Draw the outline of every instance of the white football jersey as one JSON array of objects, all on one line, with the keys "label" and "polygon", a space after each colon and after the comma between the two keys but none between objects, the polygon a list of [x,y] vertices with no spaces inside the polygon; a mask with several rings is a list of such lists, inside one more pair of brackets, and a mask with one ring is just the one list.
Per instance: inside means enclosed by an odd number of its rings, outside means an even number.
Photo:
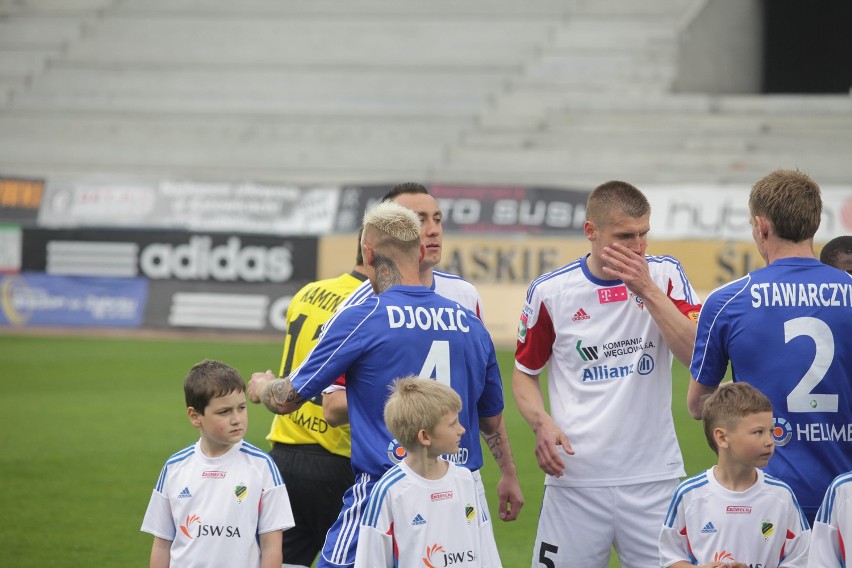
[{"label": "white football jersey", "polygon": [[470,568],[501,568],[499,556],[492,534],[491,522],[486,504],[479,500],[472,473],[466,469],[451,463],[445,476],[437,480],[428,480],[416,474],[405,462],[401,462],[386,472],[373,488],[360,528],[356,553],[355,568],[387,568],[410,566],[454,566]]},{"label": "white football jersey", "polygon": [[[484,321],[481,297],[473,284],[454,274],[434,269],[431,289],[442,297],[449,299],[474,312],[480,320]],[[351,305],[362,303],[366,298],[374,294],[371,282],[368,280],[363,283],[340,305],[339,310]]]},{"label": "white football jersey", "polygon": [[142,531],[172,542],[170,565],[174,568],[192,567],[255,568],[260,565],[258,534],[291,528],[294,524],[287,491],[277,467],[268,454],[246,442],[236,443],[225,455],[213,458],[204,455],[198,442],[170,457],[163,468],[153,492],[141,527]]},{"label": "white football jersey", "polygon": [[[632,294],[621,280],[602,281],[590,274],[584,257],[555,271],[543,275],[530,285],[521,317],[515,358],[517,369],[536,376],[549,364],[548,387],[551,416],[568,438],[576,453],[573,457],[561,452],[566,465],[563,477],[546,476],[546,484],[579,487],[626,485],[679,478],[685,474],[671,414],[672,380],[671,368],[673,357],[655,322],[643,305],[642,299]],[[696,318],[699,308],[697,296],[678,261],[670,257],[646,256],[651,277],[686,317]]]},{"label": "white football jersey", "polygon": [[828,488],[815,520],[812,532],[808,568],[842,568],[848,566],[852,547],[852,472],[847,472],[835,478]]},{"label": "white football jersey", "polygon": [[688,561],[698,565],[714,562],[737,562],[764,568],[806,568],[810,535],[808,524],[790,486],[757,470],[757,482],[745,491],[737,492],[724,488],[715,480],[714,467],[681,483],[673,496],[660,536],[660,565],[666,567],[678,561]]}]

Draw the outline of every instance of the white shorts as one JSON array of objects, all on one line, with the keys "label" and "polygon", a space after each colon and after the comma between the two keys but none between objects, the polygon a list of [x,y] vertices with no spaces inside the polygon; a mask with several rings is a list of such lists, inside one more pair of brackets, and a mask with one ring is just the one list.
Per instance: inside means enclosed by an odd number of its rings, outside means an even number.
[{"label": "white shorts", "polygon": [[608,568],[612,546],[616,551],[622,568],[651,568],[659,566],[659,537],[665,514],[679,480],[674,479],[631,485],[608,487],[567,487],[547,485],[545,489],[533,553],[532,568]]}]

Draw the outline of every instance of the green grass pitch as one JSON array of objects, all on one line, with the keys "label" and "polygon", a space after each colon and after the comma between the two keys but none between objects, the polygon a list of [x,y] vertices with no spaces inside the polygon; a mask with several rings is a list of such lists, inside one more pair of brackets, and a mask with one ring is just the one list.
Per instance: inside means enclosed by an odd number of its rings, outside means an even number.
[{"label": "green grass pitch", "polygon": [[[237,368],[246,379],[256,370],[277,369],[280,356],[280,342],[171,339],[126,339],[114,337],[34,336],[0,334],[0,353],[5,429],[0,456],[0,504],[4,513],[0,522],[0,544],[3,565],[16,567],[147,566],[152,538],[138,531],[150,494],[165,457],[198,439],[186,417],[181,382],[190,366],[204,358],[219,359]],[[544,480],[533,453],[534,437],[516,409],[511,393],[511,351],[499,352],[506,393],[506,420],[526,502],[519,519],[513,523],[493,522],[504,566],[510,568],[529,566]],[[687,371],[676,362],[673,403],[676,426],[689,476],[711,465],[715,459],[703,439],[700,424],[689,417],[685,407]],[[264,449],[271,416],[263,408],[251,405],[248,440]],[[494,501],[497,476],[493,460],[486,459],[483,475],[490,500]],[[614,557],[610,566],[619,566]]]}]

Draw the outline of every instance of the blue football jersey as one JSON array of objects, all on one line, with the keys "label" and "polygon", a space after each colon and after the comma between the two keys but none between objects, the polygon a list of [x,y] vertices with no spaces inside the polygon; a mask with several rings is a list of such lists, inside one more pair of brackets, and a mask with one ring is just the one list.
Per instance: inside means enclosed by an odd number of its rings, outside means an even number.
[{"label": "blue football jersey", "polygon": [[453,387],[464,403],[459,419],[466,431],[461,441],[459,452],[448,459],[472,470],[478,470],[483,463],[479,437],[479,417],[494,416],[503,410],[502,382],[491,337],[475,313],[421,286],[395,286],[384,292],[338,311],[326,325],[317,345],[308,357],[291,375],[294,387],[304,399],[314,397],[345,373],[352,440],[352,466],[356,474],[365,473],[378,477],[406,455],[385,427],[383,413],[392,380],[411,375],[438,380]]},{"label": "blue football jersey", "polygon": [[803,508],[811,514],[816,510],[829,483],[838,474],[852,469],[852,276],[810,258],[784,258],[711,292],[700,314],[694,353],[690,372],[699,383],[712,387],[719,384],[730,360],[734,380],[751,383],[771,399],[775,419],[776,451],[765,470],[792,487]]}]

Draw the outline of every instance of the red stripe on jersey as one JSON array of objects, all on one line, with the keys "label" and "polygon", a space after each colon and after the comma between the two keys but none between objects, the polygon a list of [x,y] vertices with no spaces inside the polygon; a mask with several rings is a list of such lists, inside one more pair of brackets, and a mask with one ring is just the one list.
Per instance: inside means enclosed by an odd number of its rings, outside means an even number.
[{"label": "red stripe on jersey", "polygon": [[672,298],[671,294],[674,288],[672,280],[668,279],[668,285],[666,294],[675,306],[682,314],[696,322],[697,322],[699,313],[703,304],[691,304],[685,300]]},{"label": "red stripe on jersey", "polygon": [[518,341],[516,349],[515,359],[527,368],[533,370],[542,369],[546,364],[552,353],[552,347],[555,340],[555,332],[552,320],[545,305],[541,303],[537,321],[533,327],[527,329],[526,337],[524,342]]}]

